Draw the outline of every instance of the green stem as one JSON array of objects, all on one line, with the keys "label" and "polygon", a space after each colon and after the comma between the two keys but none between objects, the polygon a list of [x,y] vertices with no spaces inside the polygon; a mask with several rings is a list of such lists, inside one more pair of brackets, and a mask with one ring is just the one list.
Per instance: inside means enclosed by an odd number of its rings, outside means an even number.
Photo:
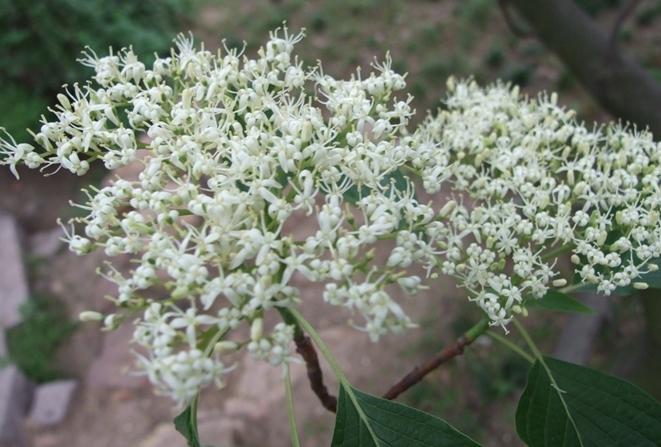
[{"label": "green stem", "polygon": [[197,421],[197,413],[199,398],[199,392],[194,398],[189,405],[190,407],[190,426],[193,433],[193,439],[199,439],[199,435]]},{"label": "green stem", "polygon": [[229,328],[224,331],[219,331],[212,336],[204,350],[204,355],[205,357],[209,357],[212,353],[216,344],[217,343],[229,332]]},{"label": "green stem", "polygon": [[477,323],[472,327],[467,330],[464,335],[466,338],[469,344],[475,341],[476,339],[487,331],[489,327],[489,318],[483,318]]},{"label": "green stem", "polygon": [[343,383],[349,384],[348,380],[345,375],[338,362],[328,347],[316,331],[297,309],[289,308],[285,308],[279,307],[278,310],[287,324],[294,325],[295,332],[302,331],[308,334],[324,357],[333,371],[339,381]]},{"label": "green stem", "polygon": [[[194,437],[197,439],[199,436],[197,425],[197,412],[199,400],[199,392],[190,403],[190,426],[194,433]],[[219,341],[228,333],[229,329],[224,331],[219,331],[215,333],[208,343],[204,350],[204,356],[209,357],[213,351],[215,344]]]},{"label": "green stem", "polygon": [[291,378],[288,364],[285,364],[284,378],[286,398],[287,402],[287,406],[288,416],[290,428],[290,435],[292,443],[292,447],[300,447],[300,440],[299,440],[294,408],[293,396]]},{"label": "green stem", "polygon": [[[371,423],[361,407],[348,379],[344,373],[337,360],[333,355],[330,349],[326,344],[318,333],[296,308],[277,308],[286,323],[299,327],[295,330],[301,330],[308,334],[324,357],[333,371],[342,389],[351,401],[360,418],[363,420],[364,424],[375,444],[377,443],[378,439],[372,428]],[[341,403],[341,399],[338,403],[338,412],[340,411],[339,404]]]},{"label": "green stem", "polygon": [[517,319],[512,319],[513,323],[522,336],[528,346],[533,353],[534,357],[545,365],[543,356],[527,331],[523,326]]},{"label": "green stem", "polygon": [[509,340],[505,337],[492,331],[487,331],[486,335],[507,347],[525,359],[530,363],[534,363],[535,358],[526,352],[521,348]]}]

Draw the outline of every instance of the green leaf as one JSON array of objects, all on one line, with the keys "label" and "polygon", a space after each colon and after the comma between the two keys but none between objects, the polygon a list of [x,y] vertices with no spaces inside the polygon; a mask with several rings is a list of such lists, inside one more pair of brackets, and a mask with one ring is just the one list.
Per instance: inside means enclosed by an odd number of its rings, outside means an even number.
[{"label": "green leaf", "polygon": [[652,397],[635,385],[592,369],[545,357],[544,362],[536,361],[529,373],[527,385],[519,402],[516,414],[517,433],[529,447],[632,447],[658,447],[661,443],[661,405]]},{"label": "green leaf", "polygon": [[[633,282],[644,282],[648,284],[649,288],[654,289],[661,289],[661,269],[658,270],[641,275],[642,276]],[[650,263],[655,264],[661,268],[661,258],[656,258],[650,261]],[[637,291],[633,287],[629,287],[630,292],[633,293]]]},{"label": "green leaf", "polygon": [[539,308],[564,312],[577,313],[595,313],[592,309],[586,306],[568,295],[556,290],[551,290],[540,299],[531,299],[526,302],[526,307],[531,308]]},{"label": "green leaf", "polygon": [[439,418],[402,404],[379,398],[342,385],[340,389],[335,427],[331,447],[480,447],[477,443]]},{"label": "green leaf", "polygon": [[196,412],[197,398],[192,403],[183,410],[180,414],[175,417],[174,421],[175,429],[184,436],[189,447],[202,447],[199,438],[197,429]]},{"label": "green leaf", "polygon": [[[633,282],[644,282],[648,284],[649,289],[661,289],[661,269],[656,271],[647,273],[642,275],[634,280]],[[633,285],[622,287],[617,287],[612,293],[613,295],[622,296],[628,296],[636,294],[639,291],[634,288]],[[655,258],[649,262],[653,264],[660,265],[661,263],[661,258]]]},{"label": "green leaf", "polygon": [[[394,185],[395,189],[399,191],[406,191],[407,186],[409,181],[400,168],[382,177],[380,181],[381,185],[385,186]],[[364,197],[370,194],[370,188],[362,186],[360,190],[361,194],[359,194],[358,186],[354,185],[344,193],[344,199],[351,204],[356,204],[360,199],[360,197]]]}]

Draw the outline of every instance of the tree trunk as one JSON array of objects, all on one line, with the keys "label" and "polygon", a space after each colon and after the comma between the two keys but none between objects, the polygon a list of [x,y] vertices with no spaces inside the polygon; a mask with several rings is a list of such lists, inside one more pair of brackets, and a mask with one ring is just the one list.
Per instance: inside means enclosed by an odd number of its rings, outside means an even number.
[{"label": "tree trunk", "polygon": [[616,117],[634,123],[640,128],[648,127],[657,139],[661,137],[661,85],[641,66],[635,60],[612,45],[608,35],[572,0],[507,0],[530,25],[544,44],[562,60],[580,82],[602,106]]}]

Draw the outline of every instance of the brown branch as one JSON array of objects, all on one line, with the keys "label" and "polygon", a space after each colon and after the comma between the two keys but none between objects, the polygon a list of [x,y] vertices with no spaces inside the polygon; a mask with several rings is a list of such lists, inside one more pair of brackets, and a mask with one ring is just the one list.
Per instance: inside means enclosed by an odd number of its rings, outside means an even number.
[{"label": "brown branch", "polygon": [[514,36],[520,38],[524,38],[531,37],[531,33],[530,30],[523,28],[516,20],[512,12],[511,7],[508,0],[498,0],[498,5],[501,11],[503,17],[507,26]]},{"label": "brown branch", "polygon": [[640,0],[631,0],[625,4],[619,13],[613,26],[609,39],[609,45],[611,49],[615,49],[617,42],[617,38],[620,32],[622,27],[626,21],[633,13],[640,3]]},{"label": "brown branch", "polygon": [[[383,397],[390,400],[394,399],[405,391],[421,381],[425,376],[442,364],[463,353],[465,347],[472,343],[488,329],[488,319],[483,319],[467,331],[450,346],[446,348],[433,358],[429,360],[421,366],[416,367],[388,390]],[[325,409],[335,413],[337,410],[337,398],[328,392],[323,379],[323,374],[315,347],[311,340],[300,330],[296,330],[294,334],[294,341],[298,352],[306,363],[307,374],[311,388]]]},{"label": "brown branch", "polygon": [[382,397],[391,401],[396,398],[402,393],[418,383],[428,374],[446,362],[464,353],[464,348],[471,344],[481,335],[485,332],[488,327],[488,320],[481,320],[478,324],[474,326],[461,336],[454,343],[438,353],[436,356],[430,359],[423,364],[414,368],[387,391]]},{"label": "brown branch", "polygon": [[327,388],[324,383],[323,378],[323,374],[315,348],[309,337],[300,332],[295,334],[294,339],[298,353],[301,355],[306,365],[307,373],[311,388],[317,396],[324,407],[335,414],[337,407],[337,398],[329,393]]},{"label": "brown branch", "polygon": [[618,118],[634,123],[641,128],[648,127],[657,139],[661,136],[661,85],[635,60],[617,48],[613,49],[610,44],[608,35],[572,0],[507,0],[534,30],[542,42],[561,59],[581,83],[604,108]]}]

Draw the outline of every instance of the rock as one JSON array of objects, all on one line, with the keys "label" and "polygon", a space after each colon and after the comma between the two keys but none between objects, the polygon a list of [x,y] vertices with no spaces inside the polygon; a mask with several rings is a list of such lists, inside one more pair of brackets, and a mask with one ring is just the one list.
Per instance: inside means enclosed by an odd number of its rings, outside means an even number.
[{"label": "rock", "polygon": [[57,447],[61,445],[60,441],[59,436],[54,434],[46,432],[47,433],[41,433],[34,435],[31,439],[31,447]]},{"label": "rock", "polygon": [[82,177],[74,175],[63,169],[56,173],[46,176],[38,170],[33,170],[23,166],[18,167],[20,180],[15,179],[8,169],[0,169],[0,210],[4,210],[14,216],[20,223],[21,228],[27,232],[41,231],[52,228],[57,218],[65,214],[66,210],[70,209],[69,200],[80,197],[80,187],[86,185],[90,180],[90,176],[94,177],[103,171],[103,164],[93,163],[89,174]]},{"label": "rock", "polygon": [[65,243],[61,240],[64,234],[60,226],[52,229],[36,233],[30,237],[29,244],[31,255],[44,258],[48,258],[56,254]]},{"label": "rock", "polygon": [[[205,420],[203,416],[200,416],[198,422],[198,434],[203,445],[210,445],[222,447],[237,447],[247,445],[240,442],[241,437],[240,432],[247,430],[244,422],[233,418],[229,418],[225,415],[221,414],[214,414],[212,418]],[[160,424],[145,438],[138,444],[138,447],[185,447],[186,444],[181,434],[176,431],[172,423],[167,422]]]},{"label": "rock", "polygon": [[172,423],[161,423],[149,435],[138,444],[138,447],[184,447],[185,443],[184,438],[175,429]]},{"label": "rock", "polygon": [[0,369],[0,447],[23,447],[27,445],[26,436],[23,427],[22,420],[30,401],[32,386],[28,379],[15,366],[11,365],[4,368]]},{"label": "rock", "polygon": [[77,382],[74,380],[62,380],[38,386],[35,393],[33,403],[29,417],[30,424],[37,427],[46,427],[58,425],[63,421],[67,414],[70,406],[73,395],[77,387]]},{"label": "rock", "polygon": [[246,445],[242,441],[243,437],[242,435],[248,428],[244,420],[233,418],[229,418],[222,414],[216,414],[207,420],[203,417],[199,417],[198,430],[201,441],[206,445],[210,445],[226,447],[236,447]]},{"label": "rock", "polygon": [[112,389],[126,389],[133,390],[143,388],[148,382],[145,376],[138,376],[129,372],[134,370],[135,358],[130,349],[134,327],[128,323],[115,330],[106,333],[103,342],[101,353],[93,362],[87,373],[86,385],[91,388],[107,390]]},{"label": "rock", "polygon": [[9,215],[0,213],[0,255],[0,300],[0,326],[7,329],[21,322],[20,307],[28,300],[28,290],[19,241],[19,232],[15,220]]}]

